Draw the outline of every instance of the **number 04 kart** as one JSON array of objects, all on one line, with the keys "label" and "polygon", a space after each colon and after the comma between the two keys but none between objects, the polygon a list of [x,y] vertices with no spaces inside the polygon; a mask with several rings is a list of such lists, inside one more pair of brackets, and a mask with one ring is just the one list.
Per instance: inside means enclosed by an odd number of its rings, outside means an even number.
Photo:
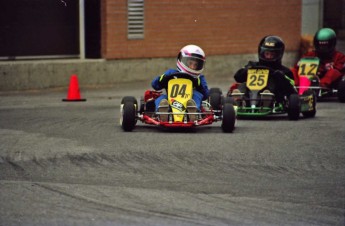
[{"label": "number 04 kart", "polygon": [[[161,127],[176,128],[189,128],[212,124],[212,123],[220,121],[223,132],[230,133],[235,129],[236,115],[235,109],[232,103],[227,102],[220,104],[223,98],[221,92],[213,93],[210,101],[202,101],[201,111],[188,111],[189,107],[187,105],[188,100],[192,99],[193,93],[193,88],[197,82],[197,78],[185,73],[175,73],[166,77],[165,81],[167,84],[166,89],[168,100],[168,111],[162,112],[156,111],[155,100],[157,98],[162,94],[162,92],[151,90],[146,90],[144,97],[141,97],[139,104],[136,98],[132,96],[127,96],[123,97],[120,107],[120,125],[124,131],[132,131],[135,127],[138,120],[145,124],[148,124]],[[211,102],[217,105],[212,107]],[[163,120],[164,118],[168,120]]]}]

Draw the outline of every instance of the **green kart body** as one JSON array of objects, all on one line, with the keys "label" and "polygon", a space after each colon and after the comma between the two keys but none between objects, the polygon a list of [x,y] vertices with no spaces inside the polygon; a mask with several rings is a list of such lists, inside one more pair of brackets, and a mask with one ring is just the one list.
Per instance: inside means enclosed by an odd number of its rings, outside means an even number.
[{"label": "green kart body", "polygon": [[228,96],[233,99],[234,105],[236,108],[238,118],[245,117],[264,117],[269,115],[282,114],[287,114],[290,120],[298,120],[301,112],[306,117],[314,117],[316,112],[316,100],[315,93],[310,90],[306,90],[303,94],[300,95],[296,93],[284,97],[277,101],[275,94],[271,92],[268,81],[270,76],[273,74],[273,70],[265,67],[256,67],[248,69],[247,78],[247,82],[240,84],[238,88],[237,92],[233,92]]}]

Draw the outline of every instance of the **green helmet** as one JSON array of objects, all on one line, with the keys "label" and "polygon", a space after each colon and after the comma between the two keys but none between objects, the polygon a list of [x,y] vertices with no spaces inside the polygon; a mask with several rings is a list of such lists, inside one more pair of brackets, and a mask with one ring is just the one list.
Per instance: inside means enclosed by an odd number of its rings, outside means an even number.
[{"label": "green helmet", "polygon": [[336,34],[334,30],[330,28],[323,28],[316,32],[316,33],[314,37],[314,46],[317,53],[322,55],[325,56],[331,56],[333,53],[335,49],[336,43]]}]

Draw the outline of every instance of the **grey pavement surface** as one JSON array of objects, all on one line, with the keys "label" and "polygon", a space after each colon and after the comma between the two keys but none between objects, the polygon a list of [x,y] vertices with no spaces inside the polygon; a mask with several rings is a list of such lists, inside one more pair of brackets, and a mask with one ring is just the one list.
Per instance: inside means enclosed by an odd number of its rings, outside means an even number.
[{"label": "grey pavement surface", "polygon": [[[318,103],[316,118],[290,121],[284,115],[260,120],[238,120],[233,134],[223,134],[218,123],[187,132],[168,132],[139,123],[132,133],[124,133],[119,126],[119,104],[123,96],[130,95],[140,97],[145,89],[150,88],[149,83],[126,81],[101,89],[82,87],[81,94],[87,102],[61,102],[66,96],[67,88],[13,92],[0,92],[0,225],[192,225],[345,225],[345,123],[345,106],[333,99]],[[210,87],[221,87],[225,92],[233,78],[224,78],[211,80]],[[345,49],[345,42],[338,42],[339,47]]]},{"label": "grey pavement surface", "polygon": [[[344,225],[345,183],[345,111],[344,104],[331,100],[319,102],[316,118],[289,121],[285,115],[258,120],[238,120],[233,134],[223,134],[218,123],[191,131],[165,131],[139,123],[133,132],[123,132],[119,124],[119,105],[122,97],[128,95],[139,97],[149,84],[127,84],[116,88],[94,90],[82,89],[81,93],[87,102],[63,102],[66,91],[1,93],[0,98],[0,225],[132,225],[304,225]],[[209,86],[220,86],[224,92],[228,86],[227,81]]]}]

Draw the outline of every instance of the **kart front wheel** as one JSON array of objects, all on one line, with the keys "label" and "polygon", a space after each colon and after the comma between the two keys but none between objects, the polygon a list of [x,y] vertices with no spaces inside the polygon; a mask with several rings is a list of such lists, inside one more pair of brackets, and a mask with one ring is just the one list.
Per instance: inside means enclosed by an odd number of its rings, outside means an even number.
[{"label": "kart front wheel", "polygon": [[303,112],[302,113],[305,118],[310,118],[315,117],[316,113],[316,95],[314,91],[312,90],[307,90],[302,94],[306,96],[312,95],[313,96],[312,105],[313,106],[311,106],[313,110],[309,111]]},{"label": "kart front wheel", "polygon": [[233,131],[235,127],[236,117],[236,115],[235,110],[233,105],[230,103],[226,103],[223,105],[222,116],[222,125],[221,125],[223,132],[228,133],[234,132]]},{"label": "kart front wheel", "polygon": [[122,101],[121,100],[120,115],[120,124],[123,130],[126,131],[131,131],[133,130],[135,126],[137,121],[136,116],[137,102],[135,98],[133,97],[124,97]]},{"label": "kart front wheel", "polygon": [[340,82],[339,81],[337,96],[338,94],[338,98],[340,102],[345,102],[345,75]]},{"label": "kart front wheel", "polygon": [[132,131],[134,128],[136,123],[135,112],[136,112],[135,107],[132,103],[128,102],[125,102],[123,106],[122,112],[122,116],[121,123],[120,121],[123,130],[126,131]]},{"label": "kart front wheel", "polygon": [[126,96],[122,98],[121,103],[122,104],[123,104],[128,101],[133,103],[133,104],[137,105],[137,101],[135,97],[131,96]]},{"label": "kart front wheel", "polygon": [[288,106],[287,113],[288,111],[288,116],[290,120],[298,120],[299,118],[301,105],[300,103],[300,99],[298,95],[299,94],[291,94],[289,97]]}]

